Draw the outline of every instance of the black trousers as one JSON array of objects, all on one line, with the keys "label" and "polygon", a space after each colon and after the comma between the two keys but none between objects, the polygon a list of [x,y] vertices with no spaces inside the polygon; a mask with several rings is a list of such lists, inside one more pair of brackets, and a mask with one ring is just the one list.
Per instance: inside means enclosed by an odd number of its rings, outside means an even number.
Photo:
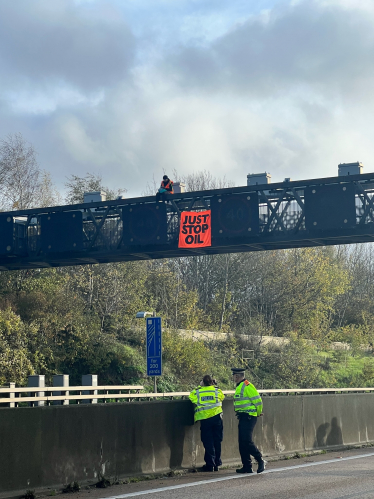
[{"label": "black trousers", "polygon": [[169,191],[166,191],[162,193],[158,192],[156,194],[156,202],[159,202],[160,200],[165,201],[167,200],[170,193]]},{"label": "black trousers", "polygon": [[220,414],[207,419],[201,420],[201,424],[200,428],[201,432],[201,440],[204,446],[205,452],[204,459],[207,466],[212,467],[217,467],[222,464],[221,457],[221,443],[223,439],[223,422]]},{"label": "black trousers", "polygon": [[253,441],[253,431],[255,426],[257,422],[257,417],[246,414],[238,414],[239,422],[238,430],[239,450],[243,466],[246,470],[252,468],[252,463],[251,456],[253,456],[257,462],[262,459],[262,455],[258,448],[255,445]]}]

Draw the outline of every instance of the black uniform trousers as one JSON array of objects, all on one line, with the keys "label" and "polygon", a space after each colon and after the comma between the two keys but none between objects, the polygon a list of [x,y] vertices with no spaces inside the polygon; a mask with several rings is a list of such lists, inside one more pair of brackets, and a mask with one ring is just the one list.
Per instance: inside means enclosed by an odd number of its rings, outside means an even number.
[{"label": "black uniform trousers", "polygon": [[156,202],[159,202],[160,200],[165,201],[167,201],[169,196],[172,194],[168,191],[166,191],[161,193],[159,192],[156,193]]},{"label": "black uniform trousers", "polygon": [[253,431],[258,419],[256,416],[251,416],[245,413],[236,413],[239,420],[238,433],[239,446],[239,450],[243,466],[246,469],[252,469],[252,463],[251,456],[253,456],[257,462],[262,461],[262,455],[258,448],[255,445],[253,441]]},{"label": "black uniform trousers", "polygon": [[221,457],[221,443],[223,439],[223,426],[222,413],[209,418],[201,420],[201,424],[200,428],[201,432],[201,440],[204,446],[205,452],[204,459],[207,467],[217,467],[222,464]]}]

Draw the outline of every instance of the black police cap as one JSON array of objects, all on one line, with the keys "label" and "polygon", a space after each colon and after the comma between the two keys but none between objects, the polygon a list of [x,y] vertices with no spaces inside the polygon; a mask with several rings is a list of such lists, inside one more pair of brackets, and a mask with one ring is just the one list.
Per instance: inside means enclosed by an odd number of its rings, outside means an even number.
[{"label": "black police cap", "polygon": [[243,368],[231,368],[232,374],[232,375],[239,374],[245,374],[245,369]]}]

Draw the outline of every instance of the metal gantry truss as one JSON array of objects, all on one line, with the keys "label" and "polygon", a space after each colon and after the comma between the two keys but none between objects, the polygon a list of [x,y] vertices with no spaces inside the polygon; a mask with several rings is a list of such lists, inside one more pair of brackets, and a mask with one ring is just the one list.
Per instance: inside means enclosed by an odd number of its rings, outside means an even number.
[{"label": "metal gantry truss", "polygon": [[[315,246],[370,242],[374,240],[374,174],[370,174],[299,181],[182,193],[168,196],[164,202],[166,207],[167,240],[165,244],[149,244],[141,246],[129,246],[124,244],[124,228],[122,212],[124,207],[148,204],[155,205],[156,201],[154,196],[54,207],[32,209],[2,213],[0,215],[13,223],[13,239],[12,244],[3,249],[0,258],[0,270],[61,266],[176,257],[200,254],[213,254]],[[178,249],[179,220],[182,211],[198,211],[210,209],[213,197],[233,196],[255,193],[258,197],[259,232],[247,239],[231,238],[214,242],[210,248]],[[305,203],[304,194],[306,187],[340,185],[354,186],[355,192],[356,222],[354,227],[311,232],[307,230],[305,220]],[[79,251],[58,251],[47,253],[41,251],[40,216],[77,212],[82,213],[82,233],[83,243]],[[62,228],[61,237],[69,235],[69,224]]]}]

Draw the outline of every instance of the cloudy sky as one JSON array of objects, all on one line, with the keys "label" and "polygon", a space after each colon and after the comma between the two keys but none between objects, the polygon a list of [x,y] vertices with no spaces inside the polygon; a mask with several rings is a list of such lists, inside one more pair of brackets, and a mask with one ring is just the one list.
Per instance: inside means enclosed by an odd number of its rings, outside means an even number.
[{"label": "cloudy sky", "polygon": [[274,183],[290,176],[293,180],[336,175],[339,162],[363,161],[366,173],[374,170],[374,0],[23,0],[0,0],[0,139],[19,131],[37,149],[40,167],[50,172],[60,191],[68,175],[100,174],[109,187],[126,186],[129,195],[141,195],[147,182],[175,169],[182,175],[208,169],[214,176],[230,178],[238,185],[245,185],[247,173],[270,172]]}]

